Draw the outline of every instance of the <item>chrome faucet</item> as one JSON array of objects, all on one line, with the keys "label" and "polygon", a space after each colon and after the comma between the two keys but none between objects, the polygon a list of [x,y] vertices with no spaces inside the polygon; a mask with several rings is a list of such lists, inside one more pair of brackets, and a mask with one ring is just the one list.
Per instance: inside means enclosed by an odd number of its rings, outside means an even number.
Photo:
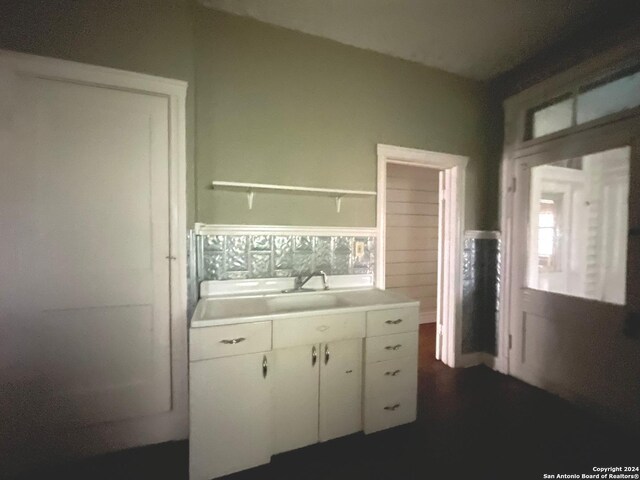
[{"label": "chrome faucet", "polygon": [[327,281],[327,274],[323,271],[317,271],[310,274],[305,278],[301,275],[297,276],[294,281],[294,288],[292,289],[283,290],[283,293],[288,293],[306,291],[311,291],[314,289],[304,288],[304,286],[309,280],[315,276],[322,276],[323,290],[328,290],[329,288]]}]

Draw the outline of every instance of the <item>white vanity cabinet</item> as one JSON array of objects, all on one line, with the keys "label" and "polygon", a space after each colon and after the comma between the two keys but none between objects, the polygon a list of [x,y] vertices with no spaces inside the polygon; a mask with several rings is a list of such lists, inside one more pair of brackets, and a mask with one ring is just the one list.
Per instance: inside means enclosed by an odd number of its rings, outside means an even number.
[{"label": "white vanity cabinet", "polygon": [[190,363],[190,480],[206,480],[260,465],[269,462],[272,454],[271,441],[272,426],[271,403],[272,378],[269,372],[271,353],[257,353],[199,361]]},{"label": "white vanity cabinet", "polygon": [[364,417],[364,433],[370,433],[414,421],[417,413],[417,372],[418,350],[418,308],[410,307],[367,312],[367,337],[365,341]]},{"label": "white vanity cabinet", "polygon": [[300,346],[278,349],[273,352],[274,364],[273,387],[273,416],[275,428],[273,434],[273,453],[277,454],[312,444],[318,442],[319,389],[320,344]]},{"label": "white vanity cabinet", "polygon": [[[274,432],[274,453],[279,453],[322,441],[328,440],[360,431],[362,427],[362,340],[365,330],[365,316],[363,312],[334,315],[322,315],[298,319],[278,320],[274,322],[273,335],[274,353],[274,377],[273,408],[275,425]],[[325,341],[299,346],[290,346],[294,344],[321,340]]]},{"label": "white vanity cabinet", "polygon": [[274,350],[273,399],[274,434],[273,453],[279,453],[350,434],[362,430],[361,396],[362,388],[362,339],[357,339],[339,341]]},{"label": "white vanity cabinet", "polygon": [[189,374],[190,410],[190,480],[206,480],[249,468],[269,462],[272,454],[272,397],[273,371],[271,345],[271,322],[252,323],[197,329],[192,329],[190,337],[190,357]]},{"label": "white vanity cabinet", "polygon": [[207,480],[269,462],[272,455],[361,431],[368,433],[412,421],[416,416],[418,319],[418,304],[377,291],[360,293],[393,302],[392,308],[359,305],[349,308],[319,310],[298,314],[264,315],[252,322],[244,318],[204,322],[190,329],[189,347],[190,369],[190,480]]},{"label": "white vanity cabinet", "polygon": [[322,361],[320,368],[319,429],[319,441],[325,441],[354,433],[362,430],[362,339],[354,339],[328,343],[321,345]]}]

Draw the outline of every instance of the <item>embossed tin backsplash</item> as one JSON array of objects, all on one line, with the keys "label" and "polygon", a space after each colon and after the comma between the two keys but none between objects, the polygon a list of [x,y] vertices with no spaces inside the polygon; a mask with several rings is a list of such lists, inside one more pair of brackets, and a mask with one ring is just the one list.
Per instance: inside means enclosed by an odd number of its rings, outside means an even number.
[{"label": "embossed tin backsplash", "polygon": [[[321,270],[330,275],[357,274],[373,274],[375,267],[375,237],[275,235],[262,234],[258,235],[196,235],[197,281],[281,277],[289,277]],[[360,242],[362,247],[356,248]]]},{"label": "embossed tin backsplash", "polygon": [[463,353],[482,351],[495,355],[497,350],[496,341],[496,327],[499,308],[501,246],[499,238],[468,238],[464,239],[463,264],[463,297],[462,320],[462,349]]}]

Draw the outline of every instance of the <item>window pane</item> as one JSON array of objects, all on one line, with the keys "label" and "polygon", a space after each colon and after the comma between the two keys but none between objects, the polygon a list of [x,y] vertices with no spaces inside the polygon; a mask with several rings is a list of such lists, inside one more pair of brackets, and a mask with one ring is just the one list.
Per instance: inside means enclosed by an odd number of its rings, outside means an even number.
[{"label": "window pane", "polygon": [[625,299],[630,147],[624,147],[535,167],[531,169],[530,213],[529,222],[529,250],[527,283],[530,288],[594,299],[624,305]]},{"label": "window pane", "polygon": [[542,211],[545,205],[541,200],[541,211],[539,215],[539,228],[550,227],[555,227],[555,213],[550,211]]},{"label": "window pane", "polygon": [[578,95],[577,102],[577,123],[579,124],[630,108],[636,107],[640,105],[640,71],[633,74],[610,82],[587,91]]},{"label": "window pane", "polygon": [[554,252],[553,245],[554,247],[554,229],[546,228],[540,228],[538,236],[538,257],[552,257]]},{"label": "window pane", "polygon": [[572,116],[573,99],[569,98],[546,107],[532,112],[530,120],[531,124],[531,138],[536,138],[559,131],[572,126]]}]

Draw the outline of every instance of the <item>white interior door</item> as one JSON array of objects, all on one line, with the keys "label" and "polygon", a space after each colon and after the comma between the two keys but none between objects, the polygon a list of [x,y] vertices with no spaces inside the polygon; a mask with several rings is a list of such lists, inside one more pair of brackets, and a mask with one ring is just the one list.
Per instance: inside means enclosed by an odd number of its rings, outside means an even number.
[{"label": "white interior door", "polygon": [[569,399],[587,404],[614,418],[640,423],[636,400],[640,397],[640,344],[623,333],[630,315],[638,313],[638,268],[633,268],[633,259],[639,255],[637,238],[627,237],[629,231],[637,230],[640,202],[638,183],[638,142],[616,130],[612,135],[595,137],[586,132],[570,142],[559,140],[517,161],[517,189],[513,219],[514,231],[512,266],[514,277],[510,330],[512,348],[509,357],[509,370],[512,375]]},{"label": "white interior door", "polygon": [[136,420],[168,412],[172,407],[170,308],[169,98],[60,78],[41,77],[2,66],[2,130],[0,190],[1,273],[0,278],[0,389],[4,406],[2,431],[15,442],[32,442],[48,433],[95,426],[116,444],[113,423],[130,424],[130,442],[143,442],[134,427]]}]

